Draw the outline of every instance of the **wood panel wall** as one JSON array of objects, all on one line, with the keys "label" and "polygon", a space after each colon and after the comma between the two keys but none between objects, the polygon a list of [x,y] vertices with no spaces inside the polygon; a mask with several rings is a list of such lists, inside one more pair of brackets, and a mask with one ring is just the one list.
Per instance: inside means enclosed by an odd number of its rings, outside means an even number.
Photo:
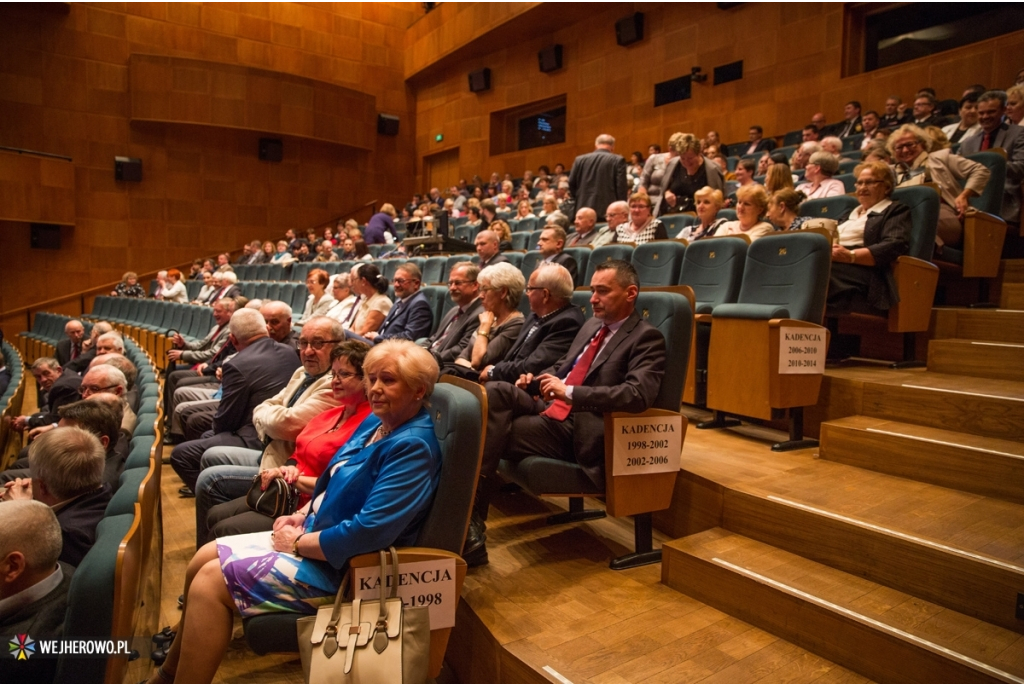
[{"label": "wood panel wall", "polygon": [[75,175],[73,165],[65,160],[26,155],[0,150],[0,221],[35,222],[68,225],[75,225]]},{"label": "wood panel wall", "polygon": [[[286,228],[313,225],[373,199],[397,202],[413,192],[413,97],[404,80],[403,45],[406,30],[423,12],[419,3],[71,3],[64,12],[21,6],[0,5],[0,145],[72,156],[75,226],[63,231],[61,251],[30,250],[28,224],[0,222],[0,311],[7,311],[118,279],[126,269],[144,272],[240,245],[245,240],[281,235]],[[280,79],[322,82],[325,89],[356,91],[375,101],[376,110],[402,118],[398,137],[376,136],[374,122],[361,122],[356,136],[342,139],[348,146],[284,136],[284,162],[273,164],[257,160],[258,132],[168,123],[131,122],[129,58],[137,53],[195,60],[279,73]],[[144,175],[142,183],[115,182],[113,156],[141,157]],[[283,126],[262,134],[295,133]],[[185,110],[166,118],[188,119]],[[7,324],[21,329],[23,318]]]},{"label": "wood panel wall", "polygon": [[[436,39],[435,54],[427,54],[429,31],[413,26],[420,32],[416,82],[418,181],[422,181],[422,159],[443,149],[459,147],[461,177],[507,171],[516,176],[541,164],[571,163],[576,155],[591,150],[595,136],[607,132],[618,138],[617,152],[626,155],[656,142],[664,146],[670,133],[682,131],[703,135],[710,129],[718,130],[725,142],[745,141],[750,124],[762,124],[767,135],[779,135],[807,124],[812,114],[822,110],[831,122],[840,121],[844,102],[858,98],[866,108],[880,108],[891,93],[909,100],[920,86],[932,85],[942,98],[959,98],[965,86],[976,83],[1006,87],[1024,63],[1024,32],[1016,32],[928,58],[848,78],[841,78],[843,3],[745,3],[731,10],[720,10],[712,3],[618,3],[587,5],[590,15],[568,22],[538,19],[546,7],[528,11],[529,23],[512,21],[481,39],[470,28]],[[567,142],[563,145],[492,156],[489,150],[489,113],[564,94],[567,98]],[[653,84],[690,73],[691,67],[700,66],[705,73],[736,60],[744,60],[744,79],[724,85],[694,84],[691,100],[653,108]],[[635,11],[644,11],[646,38],[630,47],[618,47],[615,42],[614,21]],[[564,68],[549,75],[538,72],[537,50],[555,43],[564,45]],[[465,75],[484,66],[492,70],[492,91],[478,94],[469,93]],[[492,47],[480,54],[481,40]],[[441,143],[433,142],[437,132],[445,136]]]}]

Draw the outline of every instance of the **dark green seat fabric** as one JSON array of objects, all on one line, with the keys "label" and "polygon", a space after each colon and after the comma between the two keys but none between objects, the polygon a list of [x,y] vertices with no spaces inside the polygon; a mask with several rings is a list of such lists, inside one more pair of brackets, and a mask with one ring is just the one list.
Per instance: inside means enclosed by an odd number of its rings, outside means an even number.
[{"label": "dark green seat fabric", "polygon": [[105,517],[133,514],[135,505],[139,498],[139,488],[149,470],[147,459],[146,467],[126,468],[119,478],[119,487],[109,502],[105,512]]},{"label": "dark green seat fabric", "polygon": [[421,288],[431,307],[433,317],[431,329],[432,334],[436,329],[445,310],[445,304],[448,293],[448,287],[439,285],[426,285]]},{"label": "dark green seat fabric", "polygon": [[737,219],[737,216],[735,210],[726,208],[727,209],[721,209],[717,212],[716,219],[725,219],[729,221],[733,221]]},{"label": "dark green seat fabric", "polygon": [[931,261],[935,243],[939,213],[940,197],[934,189],[924,186],[911,187],[894,189],[892,199],[908,206],[911,210],[912,222],[908,255],[926,261]]},{"label": "dark green seat fabric", "polygon": [[442,278],[448,258],[444,256],[433,256],[426,259],[422,268],[423,284],[432,284],[443,283]]},{"label": "dark green seat fabric", "polygon": [[657,217],[665,225],[669,239],[673,238],[685,227],[694,225],[698,220],[696,217],[688,214],[670,214]]},{"label": "dark green seat fabric", "polygon": [[[438,490],[416,541],[416,546],[446,550],[457,554],[461,554],[477,484],[480,446],[483,438],[480,403],[474,395],[464,389],[445,383],[437,383],[430,398],[429,412],[434,422],[435,434],[441,447],[442,469]],[[254,652],[261,655],[274,652],[296,652],[298,648],[295,624],[298,614],[266,614],[244,620],[246,641]]]},{"label": "dark green seat fabric", "polygon": [[838,180],[844,184],[845,192],[850,193],[855,190],[855,185],[856,179],[853,173],[850,173],[844,173],[834,176],[835,180]]},{"label": "dark green seat fabric", "polygon": [[536,268],[539,263],[543,260],[543,255],[537,250],[531,250],[523,254],[520,269],[525,279],[528,281],[530,276]]},{"label": "dark green seat fabric", "polygon": [[713,308],[714,318],[742,318],[746,319],[791,318],[821,325],[823,319],[831,262],[831,246],[828,239],[815,232],[794,232],[763,237],[753,242],[747,250],[740,292],[736,304],[721,304]]},{"label": "dark green seat fabric", "polygon": [[743,268],[748,246],[745,241],[732,238],[711,238],[692,242],[685,251],[678,283],[693,288],[696,305],[695,314],[711,313],[714,307],[721,304],[735,302],[738,297],[743,275]]},{"label": "dark green seat fabric", "polygon": [[982,194],[969,200],[970,205],[980,210],[998,216],[1002,216],[1001,211],[1007,170],[1006,159],[1000,154],[990,151],[983,151],[966,156],[971,160],[982,164],[989,169],[991,176]]},{"label": "dark green seat fabric", "polygon": [[577,264],[577,274],[574,283],[574,287],[589,285],[589,281],[585,282],[588,266],[593,250],[588,247],[570,247],[563,249],[564,252],[573,256]]},{"label": "dark green seat fabric", "polygon": [[825,198],[811,199],[804,202],[800,205],[800,216],[825,218],[837,220],[841,216],[859,206],[859,202],[852,196],[844,195]]},{"label": "dark green seat fabric", "polygon": [[530,239],[533,232],[519,231],[512,234],[512,245],[514,250],[527,250],[530,245]]},{"label": "dark green seat fabric", "polygon": [[[581,285],[589,285],[597,265],[604,262],[616,259],[630,262],[632,257],[633,247],[630,245],[622,245],[613,243],[593,249],[587,267],[586,275]],[[641,280],[641,286],[646,285]]]},{"label": "dark green seat fabric", "polygon": [[507,258],[508,262],[517,268],[521,268],[523,261],[524,257],[526,253],[520,252],[510,251],[512,252],[503,252],[502,255]]},{"label": "dark green seat fabric", "polygon": [[682,266],[686,247],[683,243],[670,240],[650,242],[637,246],[632,253],[631,261],[639,276],[642,286],[672,286],[677,284]]},{"label": "dark green seat fabric", "polygon": [[525,232],[530,234],[537,229],[539,221],[536,217],[529,217],[524,219],[520,219],[517,224],[512,230],[515,232]]}]

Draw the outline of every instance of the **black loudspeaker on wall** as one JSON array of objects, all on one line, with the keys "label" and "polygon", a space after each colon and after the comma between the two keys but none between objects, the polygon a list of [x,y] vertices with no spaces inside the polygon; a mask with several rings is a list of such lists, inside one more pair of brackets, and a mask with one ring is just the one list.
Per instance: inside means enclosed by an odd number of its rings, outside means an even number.
[{"label": "black loudspeaker on wall", "polygon": [[267,138],[259,138],[258,155],[259,159],[263,161],[278,162],[282,161],[283,157],[283,141],[279,139]]},{"label": "black loudspeaker on wall", "polygon": [[469,88],[471,92],[481,92],[490,90],[491,86],[491,71],[488,67],[483,69],[469,73],[468,77],[469,81]]},{"label": "black loudspeaker on wall", "polygon": [[393,136],[397,135],[399,131],[399,117],[385,114],[378,114],[377,130],[378,134]]},{"label": "black loudspeaker on wall", "polygon": [[539,68],[541,72],[546,73],[552,72],[560,69],[563,65],[563,45],[557,44],[543,49],[538,52]]},{"label": "black loudspeaker on wall", "polygon": [[132,158],[119,156],[115,156],[115,180],[119,181],[142,182],[142,160],[138,158]]},{"label": "black loudspeaker on wall", "polygon": [[54,249],[59,250],[61,246],[61,239],[60,226],[56,225],[37,223],[32,223],[30,226],[30,246],[34,249]]},{"label": "black loudspeaker on wall", "polygon": [[616,22],[616,39],[619,46],[626,46],[644,39],[644,13],[638,12],[621,19]]}]

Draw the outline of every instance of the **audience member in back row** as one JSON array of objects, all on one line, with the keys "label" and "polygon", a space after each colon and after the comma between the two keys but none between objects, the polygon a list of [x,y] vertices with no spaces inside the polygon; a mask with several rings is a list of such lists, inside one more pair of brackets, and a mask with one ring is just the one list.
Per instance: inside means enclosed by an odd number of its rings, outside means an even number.
[{"label": "audience member in back row", "polygon": [[85,338],[85,329],[82,323],[76,319],[72,319],[66,323],[64,329],[65,337],[58,342],[55,349],[55,358],[62,367],[66,367],[69,362],[76,359],[85,352],[84,340]]},{"label": "audience member in back row", "polygon": [[667,232],[663,224],[653,216],[650,198],[645,193],[634,193],[629,200],[629,222],[619,225],[616,229],[616,241],[620,243],[629,243],[640,245],[653,240],[667,239]]},{"label": "audience member in back row", "polygon": [[129,271],[123,275],[122,281],[116,285],[114,291],[111,292],[111,296],[137,298],[145,298],[146,294],[144,290],[138,283],[138,277],[135,272]]},{"label": "audience member in back row", "polygon": [[170,269],[170,270],[158,272],[156,279],[159,287],[155,295],[156,299],[177,303],[187,303],[188,299],[187,293],[185,285],[182,281],[182,275],[180,271],[176,269]]},{"label": "audience member in back row", "polygon": [[[307,423],[295,440],[295,450],[282,466],[261,470],[257,467],[252,467],[251,476],[261,475],[263,490],[274,479],[279,477],[294,485],[300,494],[298,508],[303,507],[309,500],[317,481],[330,459],[348,440],[357,428],[370,413],[363,380],[363,361],[370,347],[363,342],[351,340],[335,346],[330,354],[332,377],[331,387],[334,399],[340,404],[318,415]],[[207,517],[208,535],[197,539],[197,547],[213,538],[272,529],[274,520],[264,514],[251,510],[244,495],[235,499],[212,507]]]},{"label": "audience member in back row", "polygon": [[5,499],[35,499],[53,508],[61,527],[63,545],[60,560],[77,567],[95,541],[96,526],[103,517],[112,494],[110,487],[103,482],[105,452],[99,437],[82,428],[67,426],[54,429],[34,440],[29,449],[29,467],[31,478],[15,480],[6,484]]},{"label": "audience member in back row", "polygon": [[354,266],[351,271],[350,281],[352,289],[357,295],[357,299],[348,318],[342,323],[346,328],[361,336],[378,330],[392,307],[392,302],[387,296],[388,283],[375,265],[366,263]]},{"label": "audience member in back row", "polygon": [[369,245],[376,244],[382,244],[394,242],[395,230],[393,223],[397,215],[394,206],[389,203],[385,203],[381,206],[381,210],[372,216],[367,223],[363,239],[365,243]]},{"label": "audience member in back row", "polygon": [[208,448],[221,445],[259,448],[262,444],[252,423],[253,410],[260,403],[273,396],[285,386],[298,364],[293,348],[276,342],[269,337],[265,320],[258,311],[246,308],[235,312],[230,320],[230,335],[238,353],[222,367],[222,398],[213,422],[213,428],[200,439],[183,443],[175,447],[171,455],[171,465],[186,484],[181,493],[186,497],[194,493],[203,454]]},{"label": "audience member in back row", "polygon": [[[186,571],[182,626],[169,649],[167,658],[153,679],[158,682],[211,682],[230,640],[235,610],[249,616],[272,612],[315,613],[318,606],[332,602],[341,581],[341,570],[352,556],[395,545],[406,546],[415,543],[440,481],[441,457],[431,418],[424,405],[433,390],[438,370],[431,355],[410,341],[391,340],[372,349],[363,365],[374,414],[363,422],[346,445],[335,454],[316,486],[312,501],[298,513],[275,520],[272,536],[221,538],[199,550]],[[180,657],[183,644],[200,644],[204,648]]]},{"label": "audience member in back row", "polygon": [[940,250],[943,245],[954,247],[961,245],[963,228],[962,223],[970,198],[981,195],[990,177],[990,171],[981,164],[952,153],[948,148],[928,152],[933,146],[933,141],[926,131],[912,124],[905,124],[892,134],[889,140],[889,147],[896,162],[896,183],[898,188],[932,182],[939,186],[940,201],[936,241]]},{"label": "audience member in back row", "polygon": [[1008,223],[1012,234],[1019,225],[1021,213],[1022,182],[1024,178],[1024,128],[1010,123],[1002,118],[1006,110],[1007,95],[1001,91],[989,91],[980,96],[978,105],[979,119],[982,130],[974,136],[963,140],[960,151],[964,155],[969,155],[994,148],[1002,148],[1006,153],[1006,177],[1001,207],[1001,216]]},{"label": "audience member in back row", "polygon": [[303,428],[316,416],[339,405],[332,393],[332,380],[330,354],[336,342],[344,339],[344,330],[338,322],[320,316],[302,327],[300,354],[302,366],[293,373],[287,385],[273,397],[253,409],[252,422],[258,436],[265,445],[263,450],[244,447],[212,447],[203,454],[196,493],[196,520],[198,547],[207,540],[207,514],[212,506],[243,496],[247,492],[258,467],[265,470],[283,466],[296,447],[295,441]]},{"label": "audience member in back row", "polygon": [[[0,634],[10,636],[26,634],[32,636],[34,640],[59,638],[63,636],[68,594],[74,569],[68,564],[58,561],[62,550],[61,528],[53,510],[42,502],[30,500],[0,502],[0,520],[5,522],[0,528],[0,567],[5,569],[0,578]],[[5,659],[5,678],[6,682],[49,683],[54,681],[58,660],[38,658]]]},{"label": "audience member in back row", "polygon": [[525,285],[525,280],[520,270],[509,263],[499,263],[482,269],[478,276],[483,310],[479,315],[479,324],[475,334],[470,338],[453,363],[446,365],[441,371],[475,381],[484,367],[502,360],[517,338],[523,322],[523,314],[517,310]]},{"label": "audience member in back row", "polygon": [[448,288],[449,296],[454,305],[442,318],[434,334],[417,342],[429,350],[441,366],[454,361],[469,342],[477,329],[482,305],[480,297],[478,280],[479,268],[469,261],[455,263],[448,277]]},{"label": "audience member in back row", "polygon": [[797,189],[805,194],[808,199],[824,198],[843,195],[846,193],[844,184],[839,180],[832,178],[839,169],[839,159],[833,154],[824,150],[812,154],[805,167],[805,176],[806,182],[800,184]]},{"label": "audience member in back row", "polygon": [[494,264],[499,263],[508,262],[507,258],[500,253],[500,242],[496,233],[488,230],[481,230],[476,236],[474,242],[477,254],[479,257],[479,267],[482,269]]},{"label": "audience member in back row", "polygon": [[724,180],[721,170],[711,160],[704,157],[701,152],[701,141],[691,134],[686,133],[678,137],[673,136],[672,146],[679,155],[667,163],[661,187],[661,200],[654,209],[654,217],[675,212],[688,212],[694,210],[694,192],[705,186],[724,190]]},{"label": "audience member in back row", "polygon": [[297,323],[301,324],[314,317],[324,315],[336,304],[332,294],[327,292],[327,287],[331,278],[328,273],[322,269],[313,269],[308,274],[306,280],[306,287],[310,294],[306,302],[302,316]]},{"label": "audience member in back row", "polygon": [[331,276],[330,292],[334,302],[324,315],[339,322],[343,322],[350,316],[357,297],[353,292],[350,284],[351,274],[346,272]]},{"label": "audience member in back row", "polygon": [[487,365],[481,369],[478,380],[482,383],[491,380],[500,380],[513,382],[525,373],[539,373],[553,364],[566,352],[583,322],[583,317],[579,308],[572,305],[573,280],[565,268],[558,264],[541,263],[530,276],[526,290],[531,312],[524,322],[516,339],[502,360]]},{"label": "audience member in back row", "polygon": [[955,144],[966,138],[970,137],[981,131],[978,114],[978,105],[979,93],[969,92],[962,97],[959,104],[960,121],[943,127],[942,130],[951,144]]},{"label": "audience member in back row", "polygon": [[731,235],[747,235],[751,241],[770,234],[775,230],[771,223],[761,220],[767,210],[767,206],[769,197],[767,192],[759,183],[742,187],[737,190],[736,220],[723,222],[715,233],[716,238]]},{"label": "audience member in back row", "polygon": [[376,344],[388,339],[405,339],[414,341],[428,336],[433,325],[433,311],[425,295],[420,289],[422,276],[417,264],[408,261],[397,269],[393,278],[395,300],[390,310],[378,330],[369,332],[364,336]]},{"label": "audience member in back row", "polygon": [[469,565],[487,563],[485,524],[489,502],[499,484],[496,471],[500,458],[515,462],[534,455],[578,463],[597,487],[604,487],[604,411],[642,412],[650,407],[658,393],[667,360],[663,335],[634,311],[640,283],[635,270],[627,261],[613,260],[597,265],[590,284],[594,318],[584,324],[565,355],[541,374],[525,374],[514,382],[489,382],[486,386],[489,413],[477,497],[463,555]]}]

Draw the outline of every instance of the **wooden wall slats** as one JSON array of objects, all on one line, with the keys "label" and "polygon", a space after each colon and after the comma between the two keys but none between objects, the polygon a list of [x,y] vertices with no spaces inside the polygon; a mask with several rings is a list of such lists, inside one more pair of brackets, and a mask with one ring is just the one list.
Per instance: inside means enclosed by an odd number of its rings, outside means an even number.
[{"label": "wooden wall slats", "polygon": [[9,152],[0,151],[0,221],[35,222],[68,225],[75,225],[75,171],[71,162]]}]

